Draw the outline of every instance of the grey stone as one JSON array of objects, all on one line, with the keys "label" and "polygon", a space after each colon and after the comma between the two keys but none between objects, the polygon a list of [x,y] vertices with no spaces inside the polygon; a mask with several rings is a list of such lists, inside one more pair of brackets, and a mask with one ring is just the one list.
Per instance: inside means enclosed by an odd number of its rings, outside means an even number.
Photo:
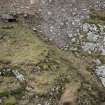
[{"label": "grey stone", "polygon": [[16,22],[16,17],[12,15],[8,14],[2,14],[0,17],[0,19],[6,22]]}]

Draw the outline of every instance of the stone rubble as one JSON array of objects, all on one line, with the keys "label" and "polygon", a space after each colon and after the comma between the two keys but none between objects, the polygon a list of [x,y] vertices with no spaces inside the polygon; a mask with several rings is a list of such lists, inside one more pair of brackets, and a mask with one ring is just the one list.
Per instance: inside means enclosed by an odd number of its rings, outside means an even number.
[{"label": "stone rubble", "polygon": [[12,71],[17,79],[21,82],[25,80],[24,76],[21,74],[16,70],[14,71]]}]

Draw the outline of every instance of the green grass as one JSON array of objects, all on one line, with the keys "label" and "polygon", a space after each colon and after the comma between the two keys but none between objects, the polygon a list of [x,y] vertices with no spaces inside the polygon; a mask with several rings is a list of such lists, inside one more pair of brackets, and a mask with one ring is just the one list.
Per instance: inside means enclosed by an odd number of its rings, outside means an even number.
[{"label": "green grass", "polygon": [[25,26],[18,24],[13,24],[13,27],[11,29],[1,28],[4,27],[5,27],[7,26],[3,26],[0,28],[0,38],[1,36],[0,45],[0,49],[3,49],[1,50],[0,51],[0,61],[3,62],[10,62],[12,64],[17,64],[32,63],[36,63],[40,61],[42,59],[47,55],[48,49],[46,45],[36,37],[38,35],[34,35],[38,33],[34,33],[26,26]]},{"label": "green grass", "polygon": [[91,10],[90,17],[92,18],[96,18],[100,20],[103,20],[104,22],[105,18],[105,10]]},{"label": "green grass", "polygon": [[[33,87],[33,91],[38,94],[41,95],[45,94],[54,86],[55,82],[61,75],[65,74],[69,67],[70,66],[65,64],[68,64],[62,58],[63,54],[62,56],[61,50],[57,49],[57,48],[47,44],[42,40],[38,38],[38,33],[33,32],[28,26],[19,24],[4,24],[0,26],[0,49],[3,49],[1,50],[0,51],[0,60],[1,64],[8,62],[9,62],[10,67],[11,69],[16,70],[14,69],[13,69],[16,65],[18,68],[16,68],[21,70],[21,73],[23,69],[23,73],[28,80],[28,84]],[[31,69],[27,69],[30,65],[35,66],[33,65],[37,65],[41,68],[41,72],[40,75],[35,74],[31,73]],[[5,93],[10,94],[7,92],[7,89],[10,93],[11,90],[9,90],[7,88],[6,84],[6,81],[4,78],[4,85],[0,86],[1,88],[1,95]],[[2,91],[2,86],[6,86],[6,90],[4,87]],[[30,83],[30,78],[33,81],[31,82]],[[6,75],[9,72],[5,72]],[[49,73],[52,72],[52,75]],[[9,76],[8,79],[9,81]],[[9,84],[8,82],[7,84]],[[47,61],[49,62],[46,62]],[[25,66],[26,65],[28,66]]]},{"label": "green grass", "polygon": [[0,89],[0,97],[5,97],[6,95],[6,97],[10,95],[16,95],[22,93],[23,89],[23,88],[19,82],[13,77],[1,77],[0,80],[1,78]]},{"label": "green grass", "polygon": [[101,25],[105,24],[105,22],[96,18],[88,18],[90,19],[85,19],[84,18],[83,23],[95,24],[97,27],[97,24],[101,24]]},{"label": "green grass", "polygon": [[101,25],[105,24],[105,10],[91,10],[90,14],[90,18],[89,19],[85,19],[84,18],[83,23],[96,24],[94,25],[101,24]]},{"label": "green grass", "polygon": [[11,96],[8,97],[8,98],[3,101],[2,105],[15,105],[17,102],[15,97]]},{"label": "green grass", "polygon": [[[61,87],[65,88],[67,84],[74,92],[71,91],[74,97],[76,97],[79,88],[81,88],[80,85],[83,81],[90,81],[89,84],[92,83],[96,84],[96,86],[98,85],[103,89],[101,85],[97,80],[95,76],[96,75],[91,74],[91,72],[86,68],[91,65],[92,59],[87,57],[85,59],[80,56],[76,57],[71,53],[62,51],[59,49],[47,43],[46,43],[41,39],[37,36],[40,36],[38,32],[33,32],[28,26],[20,24],[21,23],[18,23],[14,24],[1,24],[0,27],[0,68],[7,67],[11,68],[11,70],[15,70],[15,69],[20,73],[22,73],[26,80],[25,82],[25,86],[23,89],[22,86],[24,86],[24,82],[22,83],[19,81],[13,76],[5,76],[9,73],[7,71],[4,76],[0,77],[0,93],[1,97],[5,97],[5,99],[3,103],[3,105],[15,105],[16,101],[17,100],[18,100],[17,105],[21,105],[22,100],[20,94],[23,92],[23,94],[21,95],[27,96],[32,94],[35,95],[41,96],[45,98],[47,98],[47,96],[50,96],[51,89],[53,89],[57,85],[61,84],[60,88]],[[56,94],[62,94],[62,89]],[[28,100],[31,103],[28,105],[31,105],[32,100]],[[37,70],[37,67],[41,69]],[[50,98],[54,98],[52,95]],[[92,100],[92,101],[96,100],[96,98]],[[91,94],[87,93],[85,93],[89,95]],[[23,100],[24,101],[28,102],[27,101],[27,100]],[[73,99],[73,104],[75,103]],[[54,100],[58,100],[58,98]],[[91,103],[88,105],[92,105]],[[79,94],[82,95],[82,93]],[[84,99],[81,100],[84,101]]]}]

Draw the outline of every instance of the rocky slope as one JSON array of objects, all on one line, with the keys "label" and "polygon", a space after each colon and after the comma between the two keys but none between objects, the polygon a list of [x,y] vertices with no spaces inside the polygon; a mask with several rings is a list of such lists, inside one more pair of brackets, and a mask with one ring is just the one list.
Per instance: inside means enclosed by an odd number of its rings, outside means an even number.
[{"label": "rocky slope", "polygon": [[105,9],[105,1],[103,0],[59,0],[42,0],[40,3],[40,15],[42,16],[43,20],[41,22],[40,26],[42,31],[46,34],[49,39],[50,40],[55,43],[58,47],[65,49],[65,47],[72,47],[72,45],[75,41],[73,40],[77,39],[80,34],[79,31],[82,27],[82,23],[81,20],[88,18],[89,18],[90,9]]},{"label": "rocky slope", "polygon": [[[105,103],[105,77],[104,73],[105,67],[105,61],[104,57],[105,53],[104,44],[105,22],[104,0],[94,0],[90,1],[82,0],[64,0],[59,1],[49,0],[44,0],[39,2],[35,0],[25,2],[22,0],[21,1],[13,0],[9,1],[1,0],[0,3],[0,39],[0,101],[0,105],[104,105]],[[64,51],[56,47],[56,45],[61,48],[63,47]],[[37,5],[34,8],[34,4],[39,4]],[[94,8],[89,9],[91,7],[95,7]]]},{"label": "rocky slope", "polygon": [[[82,23],[81,20],[88,18],[89,18],[90,9],[105,9],[105,1],[103,0],[59,0],[24,0],[1,0],[0,3],[1,4],[0,7],[1,13],[23,14],[25,16],[27,16],[28,13],[30,15],[26,18],[28,18],[28,22],[29,22],[36,28],[41,31],[45,34],[47,38],[59,47],[63,49],[65,49],[65,47],[71,47],[74,42],[75,38],[76,38],[80,35],[79,31],[82,27]],[[38,24],[36,26],[36,22],[37,20]],[[36,17],[38,19],[35,21]],[[37,17],[36,15],[37,13]],[[30,18],[30,22],[29,20]]]},{"label": "rocky slope", "polygon": [[96,77],[93,71],[92,70],[93,65],[93,61],[91,57],[82,57],[78,55],[78,56],[71,53],[64,52],[53,46],[48,42],[44,42],[41,38],[41,34],[37,32],[33,32],[27,25],[23,25],[20,23],[2,23],[0,26],[0,80],[0,104],[3,105],[59,105],[57,104],[64,105],[98,105],[104,103],[105,99],[105,92],[103,87],[100,82]]}]

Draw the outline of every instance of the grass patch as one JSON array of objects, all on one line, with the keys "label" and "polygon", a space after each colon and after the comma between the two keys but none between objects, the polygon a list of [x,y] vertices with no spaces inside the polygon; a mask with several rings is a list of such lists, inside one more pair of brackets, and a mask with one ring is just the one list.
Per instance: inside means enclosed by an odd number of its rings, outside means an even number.
[{"label": "grass patch", "polygon": [[17,64],[32,63],[36,63],[40,61],[42,59],[47,55],[48,48],[47,47],[43,42],[38,39],[35,34],[39,34],[37,33],[33,33],[33,31],[32,31],[26,26],[25,26],[18,24],[13,24],[11,29],[9,28],[10,29],[2,28],[2,27],[6,27],[5,25],[1,27],[0,30],[0,49],[3,49],[1,50],[0,51],[0,61],[3,62],[11,62],[11,64]]},{"label": "grass patch", "polygon": [[101,25],[105,24],[105,22],[96,18],[88,18],[90,19],[85,19],[84,18],[83,23],[94,24],[97,26],[97,24],[101,24]]},{"label": "grass patch", "polygon": [[1,78],[0,89],[0,97],[6,97],[10,95],[14,95],[21,94],[24,89],[23,86],[21,86],[19,82],[13,77],[1,77],[0,80]]},{"label": "grass patch", "polygon": [[[65,55],[64,54],[62,55],[61,50],[47,44],[37,37],[39,33],[35,32],[34,32],[27,26],[19,24],[2,24],[0,27],[0,49],[3,49],[1,50],[0,51],[0,59],[1,63],[9,62],[11,67],[9,68],[12,68],[16,66],[19,68],[17,69],[23,70],[24,74],[27,79],[28,86],[33,88],[32,91],[33,92],[34,92],[41,95],[48,93],[53,86],[54,86],[55,82],[61,75],[65,75],[69,67],[66,60],[65,62],[63,58],[61,57]],[[8,95],[12,95],[20,93],[20,87],[19,89],[17,88],[12,91],[13,90],[8,90],[6,83],[9,79],[13,77],[8,77],[8,80],[3,79],[3,80],[5,84],[0,84],[2,85],[0,91],[1,89],[1,95],[4,94],[4,96]],[[30,65],[35,66],[37,66],[36,65],[40,67],[41,71],[39,74],[32,73],[32,69],[30,68],[29,70],[29,67]],[[9,72],[4,72],[7,73],[2,75],[6,76],[4,75],[10,75]],[[14,82],[16,80],[13,80],[13,84]],[[11,86],[13,85],[10,82]],[[2,87],[6,87],[2,89]],[[7,63],[6,64],[7,66]]]},{"label": "grass patch", "polygon": [[8,97],[8,98],[3,101],[2,105],[15,105],[17,102],[15,97],[11,96]]},{"label": "grass patch", "polygon": [[105,23],[105,10],[91,10],[90,13],[90,18],[89,19],[85,19],[84,18],[83,23],[95,24],[95,25],[99,24],[104,25]]},{"label": "grass patch", "polygon": [[95,18],[100,19],[98,20],[103,20],[104,22],[105,18],[105,10],[91,10],[90,17],[94,19]]}]

